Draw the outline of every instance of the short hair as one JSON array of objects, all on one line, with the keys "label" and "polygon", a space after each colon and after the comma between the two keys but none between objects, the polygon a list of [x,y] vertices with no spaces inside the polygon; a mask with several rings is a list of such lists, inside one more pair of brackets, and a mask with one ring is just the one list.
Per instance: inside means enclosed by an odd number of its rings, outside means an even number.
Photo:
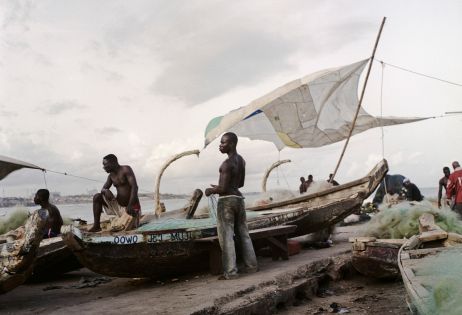
[{"label": "short hair", "polygon": [[228,132],[222,135],[228,137],[228,139],[232,142],[237,145],[238,141],[238,138],[236,134],[232,132]]},{"label": "short hair", "polygon": [[42,200],[43,201],[47,201],[49,200],[49,196],[50,196],[49,190],[45,189],[39,189],[36,193]]},{"label": "short hair", "polygon": [[450,171],[450,168],[446,166],[444,168],[443,166],[443,171]]},{"label": "short hair", "polygon": [[113,154],[109,154],[104,157],[102,158],[110,162],[117,163],[118,163],[118,161],[117,157]]},{"label": "short hair", "polygon": [[456,161],[452,162],[452,164],[453,168],[460,167],[460,165],[458,161]]},{"label": "short hair", "polygon": [[311,175],[308,175],[308,179],[313,179],[313,175],[309,174]]}]

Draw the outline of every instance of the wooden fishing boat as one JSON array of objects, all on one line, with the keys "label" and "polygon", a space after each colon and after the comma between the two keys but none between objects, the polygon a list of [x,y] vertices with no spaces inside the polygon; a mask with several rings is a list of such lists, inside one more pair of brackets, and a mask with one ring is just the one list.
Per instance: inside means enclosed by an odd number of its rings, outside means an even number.
[{"label": "wooden fishing boat", "polygon": [[52,238],[43,239],[40,244],[33,270],[30,280],[38,280],[56,277],[62,274],[82,268],[83,266],[68,247],[60,236]]},{"label": "wooden fishing boat", "polygon": [[352,265],[358,272],[366,276],[376,278],[394,278],[400,276],[397,259],[399,250],[404,243],[406,239],[377,239],[374,237],[353,237],[348,240],[352,243]]},{"label": "wooden fishing boat", "polygon": [[416,314],[435,314],[434,304],[431,300],[433,297],[433,290],[437,285],[441,285],[442,278],[436,275],[425,275],[421,273],[423,266],[436,263],[436,260],[441,254],[458,253],[462,259],[462,235],[454,233],[448,233],[442,230],[432,222],[434,217],[428,213],[420,217],[420,226],[425,225],[428,227],[421,229],[420,235],[415,235],[405,242],[401,248],[398,255],[398,265],[407,294],[406,300],[411,311]]},{"label": "wooden fishing boat", "polygon": [[0,244],[0,293],[4,293],[13,289],[26,281],[29,276],[31,275],[36,258],[40,242],[43,236],[43,229],[47,220],[40,216],[39,211],[35,211],[28,219],[24,228],[19,231],[15,236],[8,237],[4,243]]},{"label": "wooden fishing boat", "polygon": [[[193,271],[208,269],[210,246],[199,240],[216,235],[216,224],[213,218],[201,218],[185,219],[185,212],[182,218],[165,212],[166,216],[155,219],[133,231],[113,233],[108,232],[90,233],[73,226],[67,226],[62,229],[64,241],[84,266],[98,273],[110,276],[125,277],[147,277],[152,278],[165,277]],[[330,188],[325,191],[299,197],[263,206],[247,208],[247,221],[250,230],[258,229],[281,225],[295,225],[296,229],[288,236],[297,236],[317,231],[338,222],[359,208],[364,200],[374,191],[388,170],[387,164],[384,159],[366,176],[352,182]]]}]

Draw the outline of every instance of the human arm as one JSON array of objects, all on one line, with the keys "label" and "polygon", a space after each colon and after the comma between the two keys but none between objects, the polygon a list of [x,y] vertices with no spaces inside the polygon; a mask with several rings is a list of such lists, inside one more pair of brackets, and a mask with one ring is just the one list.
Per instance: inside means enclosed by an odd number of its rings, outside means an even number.
[{"label": "human arm", "polygon": [[441,206],[442,193],[443,185],[442,180],[439,181],[438,196],[438,208],[441,208],[442,204]]},{"label": "human arm", "polygon": [[218,185],[214,185],[212,184],[210,188],[205,189],[205,194],[206,196],[210,196],[212,194],[223,194],[230,190],[229,189],[231,178],[231,174],[232,168],[226,160],[221,166],[220,169],[220,174],[219,183]]},{"label": "human arm", "polygon": [[138,197],[138,188],[136,179],[133,170],[128,165],[126,168],[126,177],[128,182],[130,186],[130,195],[129,200],[127,206],[127,213],[131,215],[135,214],[133,210],[133,204],[137,203]]},{"label": "human arm", "polygon": [[110,176],[111,175],[109,175],[105,183],[102,188],[101,193],[107,200],[111,200],[115,197],[114,196],[112,193],[111,194],[109,189],[112,185],[112,180]]}]

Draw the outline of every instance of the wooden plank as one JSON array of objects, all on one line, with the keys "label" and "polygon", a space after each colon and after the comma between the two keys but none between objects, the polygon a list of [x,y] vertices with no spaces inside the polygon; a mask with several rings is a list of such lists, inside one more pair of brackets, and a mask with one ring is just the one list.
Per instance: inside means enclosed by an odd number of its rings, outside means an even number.
[{"label": "wooden plank", "polygon": [[426,242],[443,239],[446,239],[448,235],[447,232],[446,232],[442,230],[433,230],[429,231],[423,232],[419,235],[419,240],[422,242]]},{"label": "wooden plank", "polygon": [[372,242],[376,241],[376,238],[374,237],[367,237],[362,236],[364,237],[349,237],[348,241],[352,243],[357,242]]}]

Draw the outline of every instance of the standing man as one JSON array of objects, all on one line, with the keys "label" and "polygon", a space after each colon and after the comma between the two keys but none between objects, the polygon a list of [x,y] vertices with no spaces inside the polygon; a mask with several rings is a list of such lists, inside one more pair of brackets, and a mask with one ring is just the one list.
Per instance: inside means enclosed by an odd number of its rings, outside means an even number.
[{"label": "standing man", "polygon": [[446,193],[447,191],[447,183],[450,175],[450,171],[449,167],[444,167],[443,170],[444,176],[439,180],[438,199],[438,208],[441,208],[442,190],[444,187]]},{"label": "standing man", "polygon": [[306,192],[305,185],[305,179],[304,177],[300,177],[300,181],[301,183],[299,187],[299,193],[302,194],[305,192]]},{"label": "standing man", "polygon": [[[104,205],[107,214],[114,214],[120,217],[125,212],[133,217],[138,221],[141,213],[141,208],[138,196],[138,188],[135,176],[130,166],[126,165],[119,165],[117,157],[113,154],[108,154],[103,159],[103,169],[109,174],[107,180],[100,193],[95,194],[93,198],[93,208],[94,222],[93,227],[88,231],[93,232],[101,231],[100,222],[100,218],[102,211]],[[117,191],[117,196],[115,197],[109,189],[113,184]]]},{"label": "standing man", "polygon": [[460,166],[459,162],[455,161],[452,164],[454,171],[449,177],[448,179],[446,192],[447,196],[447,203],[449,203],[452,197],[454,197],[454,204],[453,209],[462,217],[462,169]]},{"label": "standing man", "polygon": [[329,173],[329,177],[327,181],[328,182],[330,183],[334,186],[339,186],[339,183],[334,179],[332,179],[333,175],[332,172],[330,175]]},{"label": "standing man", "polygon": [[217,229],[219,241],[222,251],[223,275],[218,279],[228,280],[238,278],[236,259],[236,252],[235,248],[234,235],[242,250],[242,259],[245,266],[245,272],[257,272],[257,262],[256,257],[246,222],[246,216],[244,203],[244,199],[239,189],[244,186],[245,174],[245,160],[237,153],[236,148],[238,140],[236,134],[229,132],[223,135],[221,139],[219,149],[221,153],[229,155],[228,157],[222,164],[219,169],[220,176],[218,185],[210,185],[213,187],[205,189],[205,195],[219,194],[217,209]]},{"label": "standing man", "polygon": [[[39,189],[36,193],[34,199],[34,203],[41,206],[39,213],[43,219],[47,215],[48,217],[47,222],[43,235],[44,238],[49,238],[59,236],[61,227],[63,224],[63,220],[57,207],[49,202],[49,198],[50,192],[46,189]],[[47,210],[48,214],[41,214],[41,210]]]},{"label": "standing man", "polygon": [[307,192],[308,189],[313,182],[314,181],[313,179],[313,175],[309,174],[311,175],[308,175],[308,179],[305,181],[304,186],[304,192]]}]

